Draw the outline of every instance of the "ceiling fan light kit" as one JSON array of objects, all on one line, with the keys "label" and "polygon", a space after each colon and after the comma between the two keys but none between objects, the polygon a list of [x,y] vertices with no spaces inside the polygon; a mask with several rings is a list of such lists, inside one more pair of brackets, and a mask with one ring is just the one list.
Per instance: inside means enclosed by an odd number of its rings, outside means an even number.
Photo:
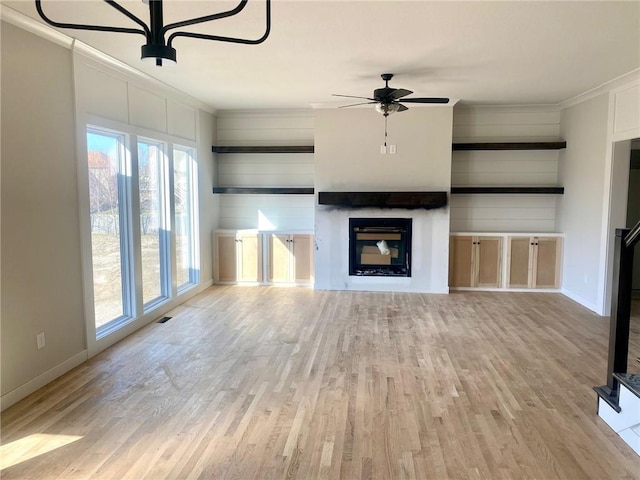
[{"label": "ceiling fan light kit", "polygon": [[186,31],[176,31],[170,34],[165,41],[165,36],[170,30],[230,17],[240,13],[246,6],[249,0],[240,0],[239,4],[233,9],[226,11],[164,25],[163,12],[163,0],[142,0],[149,8],[149,25],[113,0],[102,0],[107,4],[140,26],[140,28],[131,28],[58,22],[50,19],[44,12],[42,6],[42,0],[35,0],[36,9],[40,17],[49,25],[59,28],[120,33],[140,34],[146,38],[146,42],[141,49],[141,59],[154,61],[157,67],[167,63],[175,65],[177,56],[176,51],[172,46],[173,40],[177,37],[184,37],[233,43],[255,45],[264,42],[270,34],[271,24],[271,0],[266,0],[266,24],[264,33],[258,40],[212,35]]},{"label": "ceiling fan light kit", "polygon": [[399,104],[395,103],[389,104],[377,103],[375,106],[376,111],[383,114],[385,116],[398,112],[400,108]]},{"label": "ceiling fan light kit", "polygon": [[408,108],[399,101],[407,103],[440,104],[447,104],[450,98],[440,97],[422,97],[404,98],[414,92],[406,89],[389,87],[388,83],[393,78],[393,74],[389,73],[385,73],[380,76],[385,82],[385,86],[374,90],[372,97],[361,97],[357,96],[333,94],[333,96],[352,98],[356,98],[369,101],[360,103],[342,106],[338,108],[344,108],[368,104],[374,104],[377,111],[386,117],[391,114],[408,110]]},{"label": "ceiling fan light kit", "polygon": [[[406,103],[447,104],[450,98],[440,97],[422,97],[404,98],[414,92],[406,89],[389,87],[388,83],[393,78],[393,74],[389,73],[385,73],[380,76],[385,82],[385,86],[374,90],[372,97],[362,97],[347,95],[333,94],[333,96],[362,99],[369,101],[338,107],[345,108],[359,105],[374,104],[376,111],[382,114],[385,120],[384,133],[384,143],[381,147],[380,154],[386,154],[387,150],[387,140],[388,136],[387,123],[388,116],[394,113],[408,110],[408,107],[400,103],[399,99]],[[396,152],[396,145],[391,145],[392,154]]]}]

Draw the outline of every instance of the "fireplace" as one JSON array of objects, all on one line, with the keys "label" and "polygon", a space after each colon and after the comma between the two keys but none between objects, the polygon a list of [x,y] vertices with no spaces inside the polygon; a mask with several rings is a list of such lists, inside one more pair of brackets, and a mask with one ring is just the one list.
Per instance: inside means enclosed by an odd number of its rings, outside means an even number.
[{"label": "fireplace", "polygon": [[349,218],[349,276],[380,276],[411,277],[411,250],[412,218]]}]

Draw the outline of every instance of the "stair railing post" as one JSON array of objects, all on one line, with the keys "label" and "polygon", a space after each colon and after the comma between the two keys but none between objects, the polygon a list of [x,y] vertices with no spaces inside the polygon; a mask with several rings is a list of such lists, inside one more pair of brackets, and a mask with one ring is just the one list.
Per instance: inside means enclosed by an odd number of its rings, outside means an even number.
[{"label": "stair railing post", "polygon": [[616,229],[615,234],[612,293],[612,300],[610,322],[609,349],[607,372],[607,385],[613,395],[617,393],[618,383],[613,373],[627,373],[627,366],[630,320],[632,284],[632,274],[634,246],[627,247],[624,241],[631,229]]}]

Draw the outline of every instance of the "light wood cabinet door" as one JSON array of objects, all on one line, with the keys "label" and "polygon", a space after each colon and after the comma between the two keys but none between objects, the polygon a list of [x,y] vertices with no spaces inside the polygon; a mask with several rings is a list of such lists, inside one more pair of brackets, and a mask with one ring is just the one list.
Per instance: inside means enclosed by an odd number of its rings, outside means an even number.
[{"label": "light wood cabinet door", "polygon": [[294,283],[307,284],[311,282],[313,278],[313,236],[304,234],[273,234],[268,236],[268,270],[267,281],[273,283]]},{"label": "light wood cabinet door", "polygon": [[449,287],[469,287],[473,286],[473,263],[474,237],[470,236],[450,236],[450,243],[449,283]]},{"label": "light wood cabinet door", "polygon": [[239,260],[238,277],[238,281],[247,282],[261,282],[263,277],[262,272],[262,235],[255,234],[242,233],[238,235],[238,256]]},{"label": "light wood cabinet door", "polygon": [[216,238],[217,248],[217,281],[222,282],[258,282],[262,281],[262,236],[258,234],[239,233],[241,234],[217,234]]},{"label": "light wood cabinet door", "polygon": [[535,254],[534,258],[535,270],[535,274],[533,277],[533,288],[550,289],[555,289],[559,287],[560,257],[561,239],[557,237],[535,237]]},{"label": "light wood cabinet door", "polygon": [[500,287],[502,272],[502,237],[479,236],[474,238],[475,247],[474,252],[475,253],[473,261],[474,265],[473,287],[496,288]]},{"label": "light wood cabinet door", "polygon": [[482,236],[451,236],[450,241],[450,254],[449,287],[474,287],[497,288],[501,285],[502,267],[502,237]]},{"label": "light wood cabinet door", "polygon": [[290,275],[291,263],[291,254],[289,246],[290,240],[290,236],[286,234],[270,234],[268,237],[268,253],[267,268],[268,270],[267,281],[275,283],[284,282],[290,282],[291,274]]},{"label": "light wood cabinet door", "polygon": [[559,288],[560,278],[560,266],[562,238],[558,237],[509,237],[508,280],[507,287],[512,288],[526,288],[555,289]]},{"label": "light wood cabinet door", "polygon": [[217,244],[217,280],[221,282],[236,282],[238,278],[237,275],[237,239],[235,234],[219,234],[216,236]]},{"label": "light wood cabinet door", "polygon": [[529,288],[532,277],[532,250],[533,242],[530,237],[509,237],[509,243],[508,266],[508,273],[507,286],[510,288]]},{"label": "light wood cabinet door", "polygon": [[313,235],[292,235],[293,259],[294,264],[293,269],[294,278],[293,279],[295,283],[309,283],[313,282],[314,270],[313,241]]}]

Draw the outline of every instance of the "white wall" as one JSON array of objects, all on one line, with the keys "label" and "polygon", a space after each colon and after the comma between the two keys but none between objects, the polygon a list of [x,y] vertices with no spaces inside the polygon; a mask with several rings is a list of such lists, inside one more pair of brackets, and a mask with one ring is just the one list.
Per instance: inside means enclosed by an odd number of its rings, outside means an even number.
[{"label": "white wall", "polygon": [[[457,195],[451,197],[451,231],[456,232],[556,232],[556,221],[557,195],[501,195]],[[454,151],[452,161],[452,186],[558,186],[558,150],[535,150],[531,151]],[[557,107],[549,106],[537,107],[454,107],[453,142],[517,142],[556,141],[560,139],[560,113]]]},{"label": "white wall", "polygon": [[[72,56],[70,51],[26,32],[2,21],[1,30],[1,94],[2,98],[1,165],[2,294],[1,305],[1,391],[5,407],[5,395],[60,365],[67,369],[82,361],[85,344],[77,191]],[[37,332],[45,332],[46,346],[39,351],[36,346]]]},{"label": "white wall", "polygon": [[[314,145],[314,126],[312,110],[269,110],[265,111],[244,111],[220,112],[217,116],[217,141],[220,146],[281,146]],[[234,194],[219,194],[220,216],[219,227],[226,229],[252,229],[290,231],[313,231],[314,204],[312,195]],[[216,154],[216,185],[226,187],[314,187],[314,155],[310,153],[292,154]]]},{"label": "white wall", "polygon": [[216,142],[216,117],[203,110],[198,110],[198,156],[199,204],[200,222],[199,226],[200,242],[200,275],[201,285],[206,285],[213,282],[213,267],[214,233],[219,224],[219,200],[212,193],[215,175],[215,168],[213,154],[210,149]]},{"label": "white wall", "polygon": [[563,261],[563,279],[562,292],[591,309],[598,312],[599,294],[599,277],[601,273],[602,234],[602,221],[604,205],[604,194],[605,162],[607,146],[607,127],[609,106],[608,95],[604,94],[565,109],[561,112],[561,137],[567,141],[568,148],[560,153],[559,183],[565,187],[565,194],[560,198],[557,222],[558,231],[565,232],[565,239]]},{"label": "white wall", "polygon": [[[316,210],[316,226],[315,289],[403,291],[446,293],[448,288],[449,207],[435,210],[375,209],[343,209],[317,205]],[[315,111],[315,177],[316,193],[323,191],[449,191],[451,179],[451,146],[452,106],[416,108],[389,117],[389,143],[397,146],[397,154],[380,155],[380,147],[384,140],[384,118],[373,109],[320,109]],[[348,275],[348,217],[390,217],[413,218],[412,257],[412,278],[358,277]]]}]

